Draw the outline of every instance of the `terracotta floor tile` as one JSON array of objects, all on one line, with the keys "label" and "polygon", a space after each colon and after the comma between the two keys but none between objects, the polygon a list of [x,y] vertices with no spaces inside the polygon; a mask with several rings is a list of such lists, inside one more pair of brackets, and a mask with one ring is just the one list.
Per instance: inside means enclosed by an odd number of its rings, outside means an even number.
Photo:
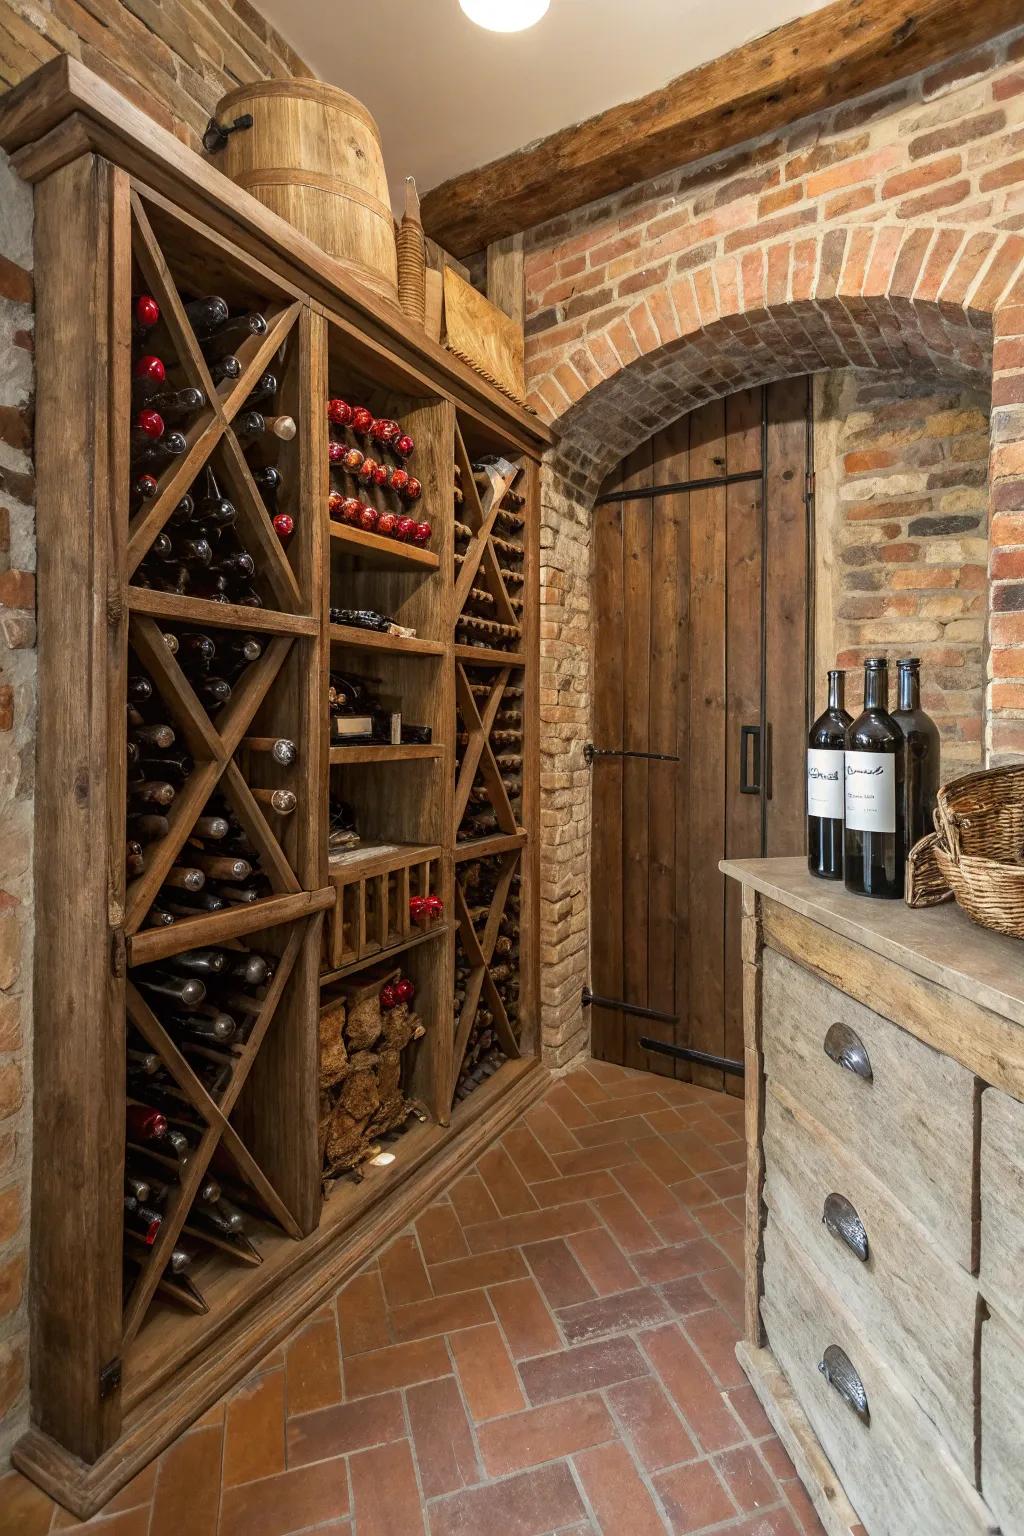
[{"label": "terracotta floor tile", "polygon": [[318,1461],[330,1459],[404,1437],[406,1433],[405,1419],[400,1392],[394,1391],[349,1402],[344,1402],[309,1413],[290,1417],[287,1424],[287,1463],[292,1469]]},{"label": "terracotta floor tile", "polygon": [[646,1219],[626,1194],[620,1193],[593,1202],[594,1208],[599,1214],[622,1249],[629,1255],[661,1247],[661,1241]]},{"label": "terracotta floor tile", "polygon": [[[738,1415],[752,1438],[759,1439],[772,1433],[772,1427],[753,1387],[748,1383],[727,1392],[727,1397],[733,1409]],[[795,1475],[791,1472],[783,1475]]]},{"label": "terracotta floor tile", "polygon": [[616,1427],[600,1396],[589,1395],[531,1409],[482,1425],[477,1433],[486,1473],[493,1478],[565,1457],[616,1438]]},{"label": "terracotta floor tile", "polygon": [[638,1282],[636,1272],[608,1231],[602,1228],[571,1235],[566,1241],[598,1297],[634,1288]]},{"label": "terracotta floor tile", "polygon": [[[129,1510],[108,1514],[109,1505],[87,1522],[80,1522],[62,1510],[61,1515],[50,1530],[86,1533],[90,1536],[147,1536],[150,1520],[150,1509],[147,1504]],[[6,1526],[0,1525],[0,1530],[6,1530]],[[24,1536],[20,1529],[17,1536]]]},{"label": "terracotta floor tile", "polygon": [[728,1167],[728,1161],[721,1151],[707,1142],[699,1130],[689,1129],[676,1133],[671,1133],[666,1139],[670,1145],[696,1174],[705,1174]]},{"label": "terracotta floor tile", "polygon": [[694,1214],[695,1219],[706,1234],[713,1236],[722,1231],[735,1229],[740,1223],[735,1214],[724,1204],[719,1201],[708,1206],[699,1208]]},{"label": "terracotta floor tile", "polygon": [[[224,1492],[219,1536],[285,1536],[345,1515],[349,1512],[348,1478],[345,1458],[338,1458],[245,1484]],[[186,1522],[180,1529],[180,1536],[192,1536],[193,1527]]]},{"label": "terracotta floor tile", "polygon": [[634,1256],[632,1262],[640,1276],[650,1283],[660,1284],[690,1275],[700,1274],[728,1263],[722,1253],[710,1240],[698,1238],[680,1245],[671,1246],[651,1253],[641,1253]]},{"label": "terracotta floor tile", "polygon": [[[111,1515],[151,1504],[155,1490],[158,1467],[158,1461],[153,1461],[133,1478],[126,1486],[105,1505],[97,1518],[107,1518]],[[0,1507],[2,1507],[2,1495],[0,1495]]]},{"label": "terracotta floor tile", "polygon": [[582,1103],[572,1091],[559,1082],[546,1095],[546,1103],[554,1112],[566,1127],[576,1132],[581,1128],[593,1126],[595,1122],[590,1109]]},{"label": "terracotta floor tile", "polygon": [[594,1298],[595,1291],[567,1243],[560,1239],[529,1245],[522,1251],[550,1306],[555,1308]]},{"label": "terracotta floor tile", "polygon": [[673,1191],[682,1206],[694,1213],[702,1207],[719,1203],[700,1175],[695,1175],[687,1179],[676,1182],[672,1186]]},{"label": "terracotta floor tile", "polygon": [[683,1317],[715,1307],[715,1300],[708,1288],[708,1282],[715,1275],[725,1271],[712,1271],[699,1275],[693,1275],[669,1282],[659,1287],[659,1292],[670,1309],[676,1316]]},{"label": "terracotta floor tile", "polygon": [[468,1490],[438,1501],[430,1509],[430,1536],[544,1536],[561,1527],[580,1522],[585,1516],[585,1510],[570,1469],[564,1462],[551,1465],[514,1476],[478,1489]]},{"label": "terracotta floor tile", "polygon": [[795,1516],[796,1522],[804,1536],[824,1536],[824,1529],[812,1502],[802,1485],[794,1479],[784,1486],[784,1492],[787,1503]]},{"label": "terracotta floor tile", "polygon": [[723,1399],[719,1388],[678,1325],[672,1324],[642,1334],[640,1341],[644,1351],[704,1451],[724,1450],[744,1439],[742,1430]]},{"label": "terracotta floor tile", "polygon": [[578,1148],[579,1144],[575,1137],[563,1121],[546,1102],[531,1107],[524,1117],[525,1122],[537,1138],[543,1149],[550,1155],[570,1152]]},{"label": "terracotta floor tile", "polygon": [[403,1341],[443,1334],[493,1321],[493,1315],[485,1293],[481,1291],[466,1291],[429,1299],[394,1309],[390,1317],[396,1341]]},{"label": "terracotta floor tile", "polygon": [[[585,1104],[589,1105],[606,1102],[610,1096],[608,1087],[603,1086],[594,1075],[584,1068],[580,1068],[563,1076],[560,1081],[572,1091]],[[623,1084],[629,1093],[635,1092],[632,1080],[627,1084]],[[610,1087],[618,1086],[617,1080],[611,1079]]]},{"label": "terracotta floor tile", "polygon": [[623,1141],[619,1141],[588,1147],[579,1147],[574,1150],[553,1155],[557,1174],[566,1177],[618,1167],[636,1161],[637,1155],[634,1145]]},{"label": "terracotta floor tile", "polygon": [[432,1266],[430,1276],[435,1294],[439,1296],[486,1286],[525,1276],[528,1272],[524,1258],[518,1249],[514,1248],[477,1255]]},{"label": "terracotta floor tile", "polygon": [[482,1477],[475,1444],[458,1383],[453,1376],[406,1389],[406,1400],[423,1496],[429,1499],[476,1484]]},{"label": "terracotta floor tile", "polygon": [[745,1190],[745,1169],[741,1167],[733,1167],[703,1174],[705,1181],[719,1200],[739,1194]]},{"label": "terracotta floor tile", "polygon": [[[256,1376],[235,1393],[227,1402],[223,1456],[222,1483],[226,1487],[285,1470],[285,1377],[282,1369]],[[337,1370],[337,1350],[332,1339],[333,1364]]]},{"label": "terracotta floor tile", "polygon": [[758,1450],[779,1483],[784,1483],[797,1478],[795,1467],[780,1440],[772,1432],[770,1436],[758,1441]]},{"label": "terracotta floor tile", "polygon": [[742,1272],[728,1264],[719,1268],[704,1272],[702,1279],[706,1288],[731,1319],[738,1332],[742,1333],[745,1307],[745,1290]]},{"label": "terracotta floor tile", "polygon": [[690,1176],[695,1171],[680,1156],[677,1151],[666,1142],[660,1134],[647,1138],[640,1138],[634,1145],[638,1158],[667,1185]]},{"label": "terracotta floor tile", "polygon": [[514,1246],[523,1246],[550,1238],[562,1236],[599,1225],[598,1218],[590,1204],[579,1202],[540,1210],[467,1227],[466,1238],[472,1252],[481,1253]]},{"label": "terracotta floor tile", "polygon": [[359,1536],[424,1536],[426,1528],[411,1449],[408,1439],[354,1454],[350,1461],[354,1517]]},{"label": "terracotta floor tile", "polygon": [[538,1203],[507,1151],[499,1145],[488,1149],[479,1158],[477,1168],[501,1216],[511,1216],[536,1209]]},{"label": "terracotta floor tile", "polygon": [[562,1205],[575,1201],[589,1200],[596,1197],[615,1193],[618,1187],[610,1172],[604,1168],[593,1171],[566,1175],[532,1185],[532,1192],[538,1205],[542,1207]]},{"label": "terracotta floor tile", "polygon": [[452,1186],[449,1192],[452,1205],[462,1225],[466,1226],[495,1219],[500,1213],[482,1178],[477,1173],[465,1176]]},{"label": "terracotta floor tile", "polygon": [[394,1308],[424,1300],[432,1296],[432,1289],[416,1238],[409,1233],[394,1240],[381,1254],[379,1267],[385,1296],[389,1307]]},{"label": "terracotta floor tile", "polygon": [[429,1338],[396,1345],[351,1357],[345,1361],[345,1395],[350,1398],[380,1393],[449,1374],[452,1368],[443,1339]]},{"label": "terracotta floor tile", "polygon": [[607,1399],[632,1440],[634,1451],[641,1465],[650,1472],[695,1458],[699,1454],[695,1444],[659,1383],[654,1378],[640,1378],[608,1389]]},{"label": "terracotta floor tile", "polygon": [[656,1092],[643,1091],[634,1095],[617,1097],[602,1103],[598,1103],[590,1106],[592,1114],[599,1124],[636,1116],[641,1116],[649,1112],[655,1112],[665,1107],[664,1099]]},{"label": "terracotta floor tile", "polygon": [[735,1514],[737,1508],[711,1462],[704,1460],[695,1462],[660,1473],[653,1480],[672,1523],[670,1528],[676,1536],[683,1536],[719,1524]]},{"label": "terracotta floor tile", "polygon": [[218,1530],[218,1511],[221,1495],[221,1470],[223,1430],[215,1426],[190,1431],[170,1446],[160,1457],[150,1528],[153,1536],[181,1536],[187,1529],[190,1536],[211,1536]]},{"label": "terracotta floor tile", "polygon": [[555,1177],[560,1171],[526,1122],[520,1121],[506,1132],[501,1143],[506,1149],[525,1180],[530,1184]]},{"label": "terracotta floor tile", "polygon": [[515,1359],[543,1354],[559,1348],[561,1341],[555,1322],[534,1279],[521,1279],[491,1288],[489,1292],[490,1300],[501,1326],[510,1351]]},{"label": "terracotta floor tile", "polygon": [[744,1250],[745,1234],[740,1229],[735,1232],[723,1232],[717,1235],[714,1240],[715,1244],[735,1266],[738,1270],[743,1271],[745,1256]]},{"label": "terracotta floor tile", "polygon": [[346,1356],[379,1349],[392,1342],[387,1309],[380,1277],[375,1268],[357,1276],[342,1289],[337,1298],[336,1305],[342,1352]]},{"label": "terracotta floor tile", "polygon": [[575,1456],[574,1462],[601,1531],[606,1536],[661,1536],[668,1530],[627,1449],[622,1444],[612,1444]]},{"label": "terracotta floor tile", "polygon": [[561,1351],[520,1363],[520,1374],[530,1401],[536,1405],[587,1391],[594,1391],[648,1374],[649,1366],[635,1342],[627,1337],[609,1339]]},{"label": "terracotta floor tile", "polygon": [[440,1201],[431,1206],[415,1224],[423,1257],[428,1266],[469,1255],[469,1251],[464,1238],[461,1225],[453,1207],[446,1201]]},{"label": "terracotta floor tile", "polygon": [[576,1139],[580,1146],[591,1147],[633,1142],[650,1134],[650,1128],[644,1116],[637,1115],[626,1118],[599,1123],[590,1123],[574,1128]]},{"label": "terracotta floor tile", "polygon": [[0,1477],[0,1536],[44,1536],[49,1530],[56,1507],[52,1500],[19,1472],[12,1470]]},{"label": "terracotta floor tile", "polygon": [[722,1536],[802,1536],[799,1526],[792,1512],[787,1508],[780,1508],[774,1511],[748,1516],[729,1526],[722,1532]]},{"label": "terracotta floor tile", "polygon": [[497,1324],[488,1324],[451,1335],[449,1342],[470,1414],[475,1422],[514,1412],[525,1405],[517,1374]]},{"label": "terracotta floor tile", "polygon": [[683,1325],[686,1333],[699,1352],[720,1386],[725,1389],[743,1386],[747,1379],[736,1358],[735,1349],[739,1336],[736,1324],[722,1309],[715,1307],[688,1317]]},{"label": "terracotta floor tile", "polygon": [[693,1215],[682,1206],[668,1184],[646,1164],[638,1162],[615,1169],[615,1176],[619,1184],[646,1218],[656,1225],[665,1218],[674,1219],[677,1224],[677,1233],[671,1241],[680,1242],[698,1237],[702,1234]]},{"label": "terracotta floor tile", "polygon": [[634,1329],[650,1327],[667,1318],[668,1312],[664,1302],[656,1291],[648,1287],[641,1287],[604,1297],[561,1310],[557,1314],[559,1324],[568,1343],[573,1346],[613,1333],[629,1332]]},{"label": "terracotta floor tile", "polygon": [[744,1512],[767,1509],[779,1502],[778,1486],[754,1447],[743,1445],[714,1457],[715,1468],[723,1479],[739,1509]]},{"label": "terracotta floor tile", "polygon": [[331,1315],[310,1323],[293,1336],[286,1350],[286,1389],[289,1414],[308,1412],[340,1401],[342,1396],[340,1363],[335,1318]]}]

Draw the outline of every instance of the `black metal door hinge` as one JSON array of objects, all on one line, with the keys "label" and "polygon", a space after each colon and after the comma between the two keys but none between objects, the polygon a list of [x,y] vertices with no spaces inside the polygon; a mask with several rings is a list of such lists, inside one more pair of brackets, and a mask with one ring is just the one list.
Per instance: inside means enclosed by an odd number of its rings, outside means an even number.
[{"label": "black metal door hinge", "polygon": [[668,754],[622,749],[607,749],[596,747],[593,743],[589,742],[584,745],[583,751],[584,761],[591,766],[595,758],[604,757],[617,757],[672,762],[679,762],[678,756]]},{"label": "black metal door hinge", "polygon": [[120,1357],[115,1357],[100,1369],[99,1376],[99,1396],[101,1402],[110,1398],[120,1390],[122,1383],[122,1361]]}]

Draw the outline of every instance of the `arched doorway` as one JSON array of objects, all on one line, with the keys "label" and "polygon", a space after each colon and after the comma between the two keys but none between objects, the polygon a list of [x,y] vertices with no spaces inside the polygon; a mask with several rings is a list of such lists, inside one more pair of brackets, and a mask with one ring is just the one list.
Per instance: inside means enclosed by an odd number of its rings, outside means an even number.
[{"label": "arched doorway", "polygon": [[592,1052],[602,1059],[722,1086],[721,1070],[682,1062],[643,1044],[650,1040],[736,1060],[743,1057],[739,891],[717,869],[720,859],[800,852],[804,845],[804,749],[811,689],[808,676],[813,620],[811,561],[811,381],[797,377],[718,398],[685,415],[630,453],[608,477],[597,500],[592,527],[594,656],[591,853]]}]

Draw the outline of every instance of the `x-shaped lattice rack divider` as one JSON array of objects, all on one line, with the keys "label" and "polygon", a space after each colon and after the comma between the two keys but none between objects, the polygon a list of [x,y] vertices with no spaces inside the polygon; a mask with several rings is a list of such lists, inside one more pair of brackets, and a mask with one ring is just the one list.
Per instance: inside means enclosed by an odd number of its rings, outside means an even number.
[{"label": "x-shaped lattice rack divider", "polygon": [[[301,1228],[228,1120],[276,1011],[295,964],[307,928],[303,922],[293,925],[245,1044],[236,1055],[231,1078],[219,1101],[211,1096],[129,977],[125,992],[128,1017],[154,1053],[158,1055],[190,1106],[207,1125],[198,1146],[192,1150],[176,1184],[170,1179],[171,1193],[156,1239],[127,1298],[123,1321],[125,1347],[138,1332],[161,1280],[174,1247],[183,1231],[189,1233],[188,1216],[218,1145],[222,1142],[240,1174],[289,1236],[301,1238]],[[242,1249],[203,1230],[201,1241],[230,1253],[242,1262],[259,1262]]]},{"label": "x-shaped lattice rack divider", "polygon": [[496,674],[482,713],[478,708],[464,664],[456,663],[456,702],[468,735],[456,786],[454,823],[458,828],[465,814],[478,770],[483,781],[500,829],[506,835],[520,832],[489,737],[512,669],[504,666]]},{"label": "x-shaped lattice rack divider", "polygon": [[483,931],[478,934],[460,879],[455,880],[456,912],[459,935],[470,973],[456,1031],[453,1056],[454,1068],[450,1091],[453,1096],[475,1017],[482,997],[493,1014],[495,1027],[503,1049],[509,1058],[519,1057],[519,1048],[498,989],[490,974],[490,967],[513,877],[520,860],[520,849],[513,849],[500,856],[499,874]]},{"label": "x-shaped lattice rack divider", "polygon": [[481,498],[476,485],[468,453],[458,425],[456,425],[455,445],[456,461],[460,470],[463,495],[463,519],[471,531],[472,537],[464,553],[455,584],[455,613],[461,615],[479,578],[494,600],[496,621],[522,633],[519,618],[510,600],[501,571],[492,536],[502,500],[520,473],[518,465],[507,477],[495,477]]}]

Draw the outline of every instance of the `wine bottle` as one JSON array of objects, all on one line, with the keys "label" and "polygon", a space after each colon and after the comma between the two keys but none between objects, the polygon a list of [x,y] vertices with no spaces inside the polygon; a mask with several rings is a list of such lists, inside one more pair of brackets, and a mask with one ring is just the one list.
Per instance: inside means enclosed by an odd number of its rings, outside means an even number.
[{"label": "wine bottle", "polygon": [[144,1105],[132,1103],[126,1106],[126,1133],[130,1139],[142,1142],[158,1142],[167,1134],[168,1127],[166,1117],[159,1111]]},{"label": "wine bottle", "polygon": [[205,531],[218,531],[233,525],[237,517],[236,509],[231,501],[222,496],[212,469],[207,467],[204,472],[201,492],[195,500],[195,515],[198,522],[203,525]]},{"label": "wine bottle", "polygon": [[166,425],[173,425],[189,418],[206,407],[207,399],[203,390],[193,386],[186,386],[177,389],[159,390],[150,395],[146,403],[146,409],[159,413]]},{"label": "wine bottle", "polygon": [[139,804],[149,806],[169,806],[174,800],[176,792],[174,785],[164,781],[142,781],[129,784],[128,789],[129,798]]},{"label": "wine bottle", "polygon": [[212,638],[202,632],[184,631],[179,637],[179,655],[182,665],[188,668],[206,668],[216,658],[217,648]]},{"label": "wine bottle", "polygon": [[197,949],[180,953],[168,959],[165,964],[171,971],[206,979],[220,977],[226,972],[228,965],[228,956],[226,951],[217,949]]},{"label": "wine bottle", "polygon": [[270,754],[272,761],[281,766],[290,766],[296,762],[298,755],[298,750],[294,742],[286,738],[258,737],[243,737],[242,746],[250,751]]},{"label": "wine bottle", "polygon": [[280,815],[287,815],[293,813],[297,806],[297,797],[293,791],[282,788],[273,789],[257,788],[253,787],[251,791],[254,799],[259,803],[266,804],[275,812]]},{"label": "wine bottle", "polygon": [[209,370],[212,381],[217,384],[227,381],[235,381],[241,376],[242,368],[240,360],[235,355],[228,353],[210,364]]},{"label": "wine bottle", "polygon": [[206,358],[215,362],[235,353],[238,346],[251,338],[265,336],[268,328],[265,318],[260,314],[253,312],[229,319],[205,337],[199,336],[201,350]]},{"label": "wine bottle", "polygon": [[145,468],[158,474],[171,462],[185,453],[187,446],[186,438],[178,431],[170,431],[155,440],[147,438],[144,444],[136,452],[133,448],[132,461],[133,470]]},{"label": "wine bottle", "polygon": [[288,415],[266,416],[256,410],[247,410],[239,414],[233,424],[236,435],[246,439],[257,439],[269,434],[283,441],[290,441],[295,437],[296,427],[294,419]]},{"label": "wine bottle", "polygon": [[198,818],[193,829],[194,836],[203,839],[220,840],[226,837],[230,829],[230,825],[226,818],[216,815],[205,815]]},{"label": "wine bottle", "polygon": [[940,778],[940,737],[935,722],[922,710],[920,702],[920,661],[916,658],[902,658],[897,661],[898,675],[898,707],[892,714],[906,741],[906,757],[904,791],[904,810],[906,843],[908,852],[919,840],[934,830],[933,814],[935,809]]},{"label": "wine bottle", "polygon": [[807,799],[808,869],[817,878],[839,880],[843,879],[843,855],[845,788],[844,760],[846,731],[853,721],[844,707],[845,673],[839,670],[828,670],[828,707],[812,725],[808,738],[807,763]]},{"label": "wine bottle", "polygon": [[864,711],[847,729],[845,745],[845,808],[844,875],[846,889],[859,894],[898,899],[903,896],[905,863],[904,809],[905,743],[901,730],[888,711],[888,664],[885,658],[873,657],[865,661]]},{"label": "wine bottle", "polygon": [[252,470],[253,477],[264,503],[272,515],[278,512],[277,499],[283,484],[283,479],[278,469],[274,466],[270,465]]},{"label": "wine bottle", "polygon": [[221,297],[211,295],[187,302],[184,306],[186,316],[193,331],[199,340],[206,339],[221,330],[229,319],[229,308],[227,302]]}]

